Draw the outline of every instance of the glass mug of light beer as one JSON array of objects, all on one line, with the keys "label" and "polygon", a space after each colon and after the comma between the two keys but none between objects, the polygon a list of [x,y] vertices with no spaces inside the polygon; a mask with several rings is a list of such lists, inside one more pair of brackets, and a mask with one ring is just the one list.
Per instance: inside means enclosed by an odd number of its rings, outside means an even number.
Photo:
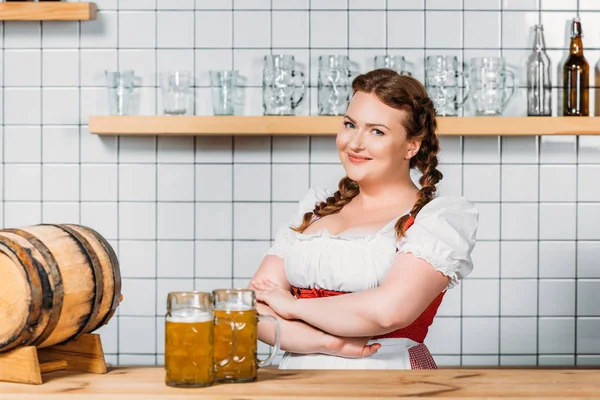
[{"label": "glass mug of light beer", "polygon": [[[201,292],[170,292],[167,297],[167,311],[165,325],[165,359],[166,381],[167,386],[192,388],[209,386],[213,384],[215,371],[214,358],[214,341],[215,327],[224,324],[230,331],[234,328],[232,321],[222,318],[215,317],[213,313],[213,299],[211,293]],[[230,354],[227,350],[222,356],[221,362],[225,365],[232,360]],[[233,342],[228,344],[233,348]],[[236,336],[229,336],[235,340]]]},{"label": "glass mug of light beer", "polygon": [[[279,323],[275,317],[266,315],[258,315],[256,308],[256,301],[255,292],[249,289],[218,289],[213,291],[214,304],[213,309],[216,317],[233,321],[233,330],[230,324],[221,324],[215,325],[214,359],[215,363],[215,382],[251,382],[257,380],[257,369],[269,364],[277,354],[280,347],[280,330]],[[275,335],[273,352],[264,360],[258,360],[257,355],[257,327],[259,320],[270,320],[274,325]],[[232,349],[231,343],[235,343]]]}]

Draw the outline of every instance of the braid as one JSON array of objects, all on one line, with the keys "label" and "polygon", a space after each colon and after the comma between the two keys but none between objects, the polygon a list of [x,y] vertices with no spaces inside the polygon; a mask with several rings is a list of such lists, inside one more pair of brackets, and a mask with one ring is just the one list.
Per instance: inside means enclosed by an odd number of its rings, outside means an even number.
[{"label": "braid", "polygon": [[305,213],[301,225],[298,227],[292,227],[291,230],[301,233],[313,222],[313,216],[322,217],[337,213],[355,197],[360,193],[358,183],[346,176],[338,183],[338,191],[335,192],[333,196],[329,197],[324,201],[316,205],[313,211]]}]

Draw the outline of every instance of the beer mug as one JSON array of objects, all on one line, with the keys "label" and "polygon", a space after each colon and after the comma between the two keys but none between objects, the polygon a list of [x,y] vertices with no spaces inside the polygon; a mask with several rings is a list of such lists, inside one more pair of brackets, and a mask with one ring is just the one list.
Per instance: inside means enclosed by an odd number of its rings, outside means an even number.
[{"label": "beer mug", "polygon": [[342,55],[321,55],[319,58],[318,83],[318,115],[328,115],[332,116],[343,115],[346,111],[350,99],[352,95],[352,73],[348,56]]},{"label": "beer mug", "polygon": [[304,73],[300,71],[293,55],[265,55],[263,63],[263,115],[294,115],[296,109],[302,100],[306,91],[306,85]]},{"label": "beer mug", "polygon": [[[217,318],[225,318],[233,322],[233,327],[223,324],[215,326],[214,358],[215,362],[215,382],[251,382],[257,380],[257,369],[269,364],[278,352],[280,345],[280,332],[279,323],[275,317],[267,315],[258,315],[256,308],[256,299],[254,291],[247,289],[218,289],[213,291],[214,306],[213,307],[214,313]],[[258,360],[257,355],[257,327],[259,320],[269,320],[274,323],[275,336],[274,351],[264,360]]]},{"label": "beer mug", "polygon": [[[499,57],[475,57],[471,59],[470,72],[474,113],[477,116],[496,116],[501,115],[509,101],[514,94],[517,86],[514,73],[506,68],[505,58]],[[510,85],[507,84],[507,80],[511,81]]]},{"label": "beer mug", "polygon": [[[233,322],[224,318],[216,318],[213,313],[213,299],[211,293],[199,292],[170,292],[167,297],[167,311],[165,323],[165,357],[166,385],[174,387],[185,387],[189,388],[211,386],[214,382],[215,373],[214,356],[214,343],[215,327],[225,323],[230,331],[234,328]],[[224,352],[221,356],[221,363],[226,364],[232,360],[231,353]],[[230,336],[232,340],[237,340],[237,336]],[[228,345],[233,346],[232,342]]]},{"label": "beer mug", "polygon": [[470,85],[468,79],[464,79],[465,87],[462,98],[458,100],[459,88],[459,80],[461,76],[464,76],[456,56],[435,55],[426,57],[426,72],[425,85],[427,92],[433,103],[437,115],[442,116],[457,116],[459,108],[463,107],[469,95],[470,89]]},{"label": "beer mug", "polygon": [[402,75],[406,75],[411,76],[411,73],[407,70],[406,65],[405,57],[400,55],[376,55],[374,58],[374,65],[375,69],[386,68],[391,69]]}]

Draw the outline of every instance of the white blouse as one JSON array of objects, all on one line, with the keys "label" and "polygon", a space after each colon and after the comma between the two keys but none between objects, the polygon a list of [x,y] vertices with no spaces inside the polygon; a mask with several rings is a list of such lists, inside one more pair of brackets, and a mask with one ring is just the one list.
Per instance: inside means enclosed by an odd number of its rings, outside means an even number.
[{"label": "white blouse", "polygon": [[288,227],[300,225],[304,214],[314,209],[315,205],[333,194],[323,188],[311,188],[299,203],[297,214],[278,231],[274,244],[266,253],[278,256],[285,260],[285,272],[291,285],[302,288],[319,288],[338,291],[355,292],[379,286],[392,264],[397,252],[409,253],[426,261],[439,271],[451,279],[446,289],[454,287],[462,279],[471,273],[473,267],[471,253],[475,243],[479,217],[478,211],[474,205],[462,196],[438,196],[424,206],[417,215],[413,224],[399,241],[396,240],[394,225],[402,215],[398,216],[376,232],[364,233],[349,230],[338,235],[332,235],[324,228],[318,232],[307,234],[294,232]]}]

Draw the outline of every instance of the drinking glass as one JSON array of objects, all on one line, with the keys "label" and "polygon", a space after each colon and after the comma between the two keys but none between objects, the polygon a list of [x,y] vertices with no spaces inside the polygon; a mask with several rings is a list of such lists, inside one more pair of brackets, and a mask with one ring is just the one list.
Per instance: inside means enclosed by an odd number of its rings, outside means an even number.
[{"label": "drinking glass", "polygon": [[460,77],[464,76],[461,64],[460,66],[456,56],[438,55],[434,55],[426,57],[425,85],[428,95],[433,102],[436,110],[436,114],[442,116],[458,116],[458,109],[464,106],[470,94],[470,84],[467,78],[464,80],[465,86],[462,99],[458,100],[458,96],[460,87],[459,83]]},{"label": "drinking glass", "polygon": [[350,67],[350,61],[347,55],[323,55],[319,57],[318,84],[318,115],[343,115],[346,111],[352,93],[351,80],[352,73]]},{"label": "drinking glass", "polygon": [[[473,93],[472,99],[475,115],[480,116],[496,116],[501,115],[510,100],[514,94],[517,86],[515,76],[513,72],[507,69],[505,59],[501,57],[475,57],[471,59],[470,68],[470,76]],[[511,80],[510,86],[506,81]]]},{"label": "drinking glass", "polygon": [[400,55],[378,55],[374,57],[374,63],[375,69],[384,68],[392,69],[398,73],[404,75],[411,75],[411,73],[407,70],[406,65],[405,57]]},{"label": "drinking glass", "polygon": [[192,76],[190,72],[180,71],[162,73],[161,78],[161,86],[163,98],[163,104],[164,114],[169,115],[183,115],[188,114],[191,108],[192,90]]},{"label": "drinking glass", "polygon": [[300,71],[293,55],[268,55],[264,57],[263,66],[263,115],[294,115],[296,109],[304,97],[306,90],[306,86],[304,72]]},{"label": "drinking glass", "polygon": [[213,111],[214,115],[233,115],[234,113],[235,102],[237,95],[239,75],[238,71],[233,70],[217,71],[209,71],[212,90]]},{"label": "drinking glass", "polygon": [[108,103],[108,111],[109,115],[128,115],[130,111],[130,99],[134,84],[134,71],[130,70],[116,71],[112,71],[106,70],[105,73],[107,91]]}]

